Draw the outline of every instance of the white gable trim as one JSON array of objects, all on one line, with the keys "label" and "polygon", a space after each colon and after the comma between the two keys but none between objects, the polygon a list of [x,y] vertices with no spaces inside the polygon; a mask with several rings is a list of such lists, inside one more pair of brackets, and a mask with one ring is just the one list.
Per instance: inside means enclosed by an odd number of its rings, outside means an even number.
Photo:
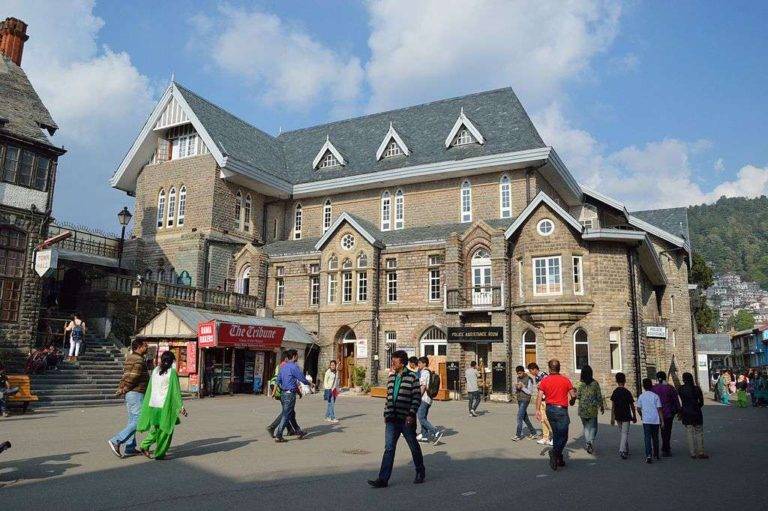
[{"label": "white gable trim", "polygon": [[460,114],[453,127],[445,140],[445,147],[449,148],[462,125],[464,125],[470,132],[479,144],[484,144],[485,140],[481,133],[465,114],[462,106]]},{"label": "white gable trim", "polygon": [[376,159],[377,161],[382,159],[384,152],[389,144],[390,140],[394,139],[402,151],[406,156],[410,156],[410,151],[406,145],[393,126],[391,122],[390,123],[389,129],[378,149],[376,155]]},{"label": "white gable trim", "polygon": [[580,234],[583,230],[583,226],[569,213],[548,196],[545,192],[541,191],[527,207],[523,211],[505,232],[505,238],[508,239],[521,227],[532,213],[537,209],[540,204],[545,203],[549,207]]},{"label": "white gable trim", "polygon": [[377,246],[382,246],[380,242],[369,232],[365,229],[352,217],[348,213],[344,212],[333,222],[329,228],[315,244],[315,250],[320,251],[323,247],[341,226],[345,221],[351,225],[371,244]]},{"label": "white gable trim", "polygon": [[323,157],[327,151],[330,151],[339,162],[342,166],[346,165],[346,162],[339,151],[335,147],[329,139],[329,137],[327,137],[326,141],[317,154],[313,161],[312,168],[317,169],[320,162]]}]

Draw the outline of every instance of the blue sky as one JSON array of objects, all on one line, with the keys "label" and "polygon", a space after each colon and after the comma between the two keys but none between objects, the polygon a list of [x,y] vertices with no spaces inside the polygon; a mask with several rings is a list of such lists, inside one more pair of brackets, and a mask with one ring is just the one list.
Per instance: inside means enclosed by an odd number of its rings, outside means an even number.
[{"label": "blue sky", "polygon": [[60,126],[56,141],[70,149],[61,161],[54,214],[57,218],[115,231],[117,210],[133,201],[106,184],[171,76],[203,96],[270,133],[350,116],[508,85],[514,87],[547,143],[554,146],[578,180],[624,201],[633,209],[677,206],[716,200],[720,196],[768,194],[768,147],[764,127],[768,112],[766,68],[768,8],[767,2],[663,2],[637,1],[621,4],[587,0],[566,3],[451,0],[364,2],[341,1],[215,2],[184,0],[157,3],[146,0],[127,2],[0,0],[0,15],[21,17],[31,25],[23,65]]}]

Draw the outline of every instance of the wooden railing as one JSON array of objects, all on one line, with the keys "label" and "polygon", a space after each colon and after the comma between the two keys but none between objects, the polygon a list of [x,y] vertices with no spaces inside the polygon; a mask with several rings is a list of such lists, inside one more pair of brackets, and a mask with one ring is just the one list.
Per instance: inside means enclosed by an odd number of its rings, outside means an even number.
[{"label": "wooden railing", "polygon": [[503,286],[473,286],[475,287],[447,289],[445,293],[444,310],[451,311],[486,310],[504,309],[504,299]]},{"label": "wooden railing", "polygon": [[[142,281],[138,287],[140,296],[158,301],[201,308],[206,308],[230,312],[254,313],[259,307],[259,297],[231,292],[180,285],[163,282],[154,282]],[[102,291],[115,292],[132,295],[136,282],[136,278],[115,275],[111,275],[94,281],[92,289]]]}]

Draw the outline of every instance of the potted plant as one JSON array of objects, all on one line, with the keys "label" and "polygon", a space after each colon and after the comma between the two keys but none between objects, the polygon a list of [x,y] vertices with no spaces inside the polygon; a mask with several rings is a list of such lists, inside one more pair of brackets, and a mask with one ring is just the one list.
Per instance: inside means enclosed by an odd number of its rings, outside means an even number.
[{"label": "potted plant", "polygon": [[362,392],[362,388],[365,382],[366,373],[366,369],[361,366],[355,366],[353,372],[353,383],[355,392],[360,393]]}]

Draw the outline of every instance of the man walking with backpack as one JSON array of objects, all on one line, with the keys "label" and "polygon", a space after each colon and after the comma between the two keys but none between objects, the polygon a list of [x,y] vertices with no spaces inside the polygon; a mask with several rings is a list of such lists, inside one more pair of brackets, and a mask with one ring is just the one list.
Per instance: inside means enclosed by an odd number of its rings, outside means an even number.
[{"label": "man walking with backpack", "polygon": [[436,446],[444,433],[432,425],[427,418],[433,399],[436,396],[439,389],[439,376],[428,369],[429,361],[427,357],[423,356],[418,359],[420,394],[421,392],[421,401],[417,413],[418,421],[421,425],[422,431],[416,438],[421,442],[427,442],[432,441]]}]

